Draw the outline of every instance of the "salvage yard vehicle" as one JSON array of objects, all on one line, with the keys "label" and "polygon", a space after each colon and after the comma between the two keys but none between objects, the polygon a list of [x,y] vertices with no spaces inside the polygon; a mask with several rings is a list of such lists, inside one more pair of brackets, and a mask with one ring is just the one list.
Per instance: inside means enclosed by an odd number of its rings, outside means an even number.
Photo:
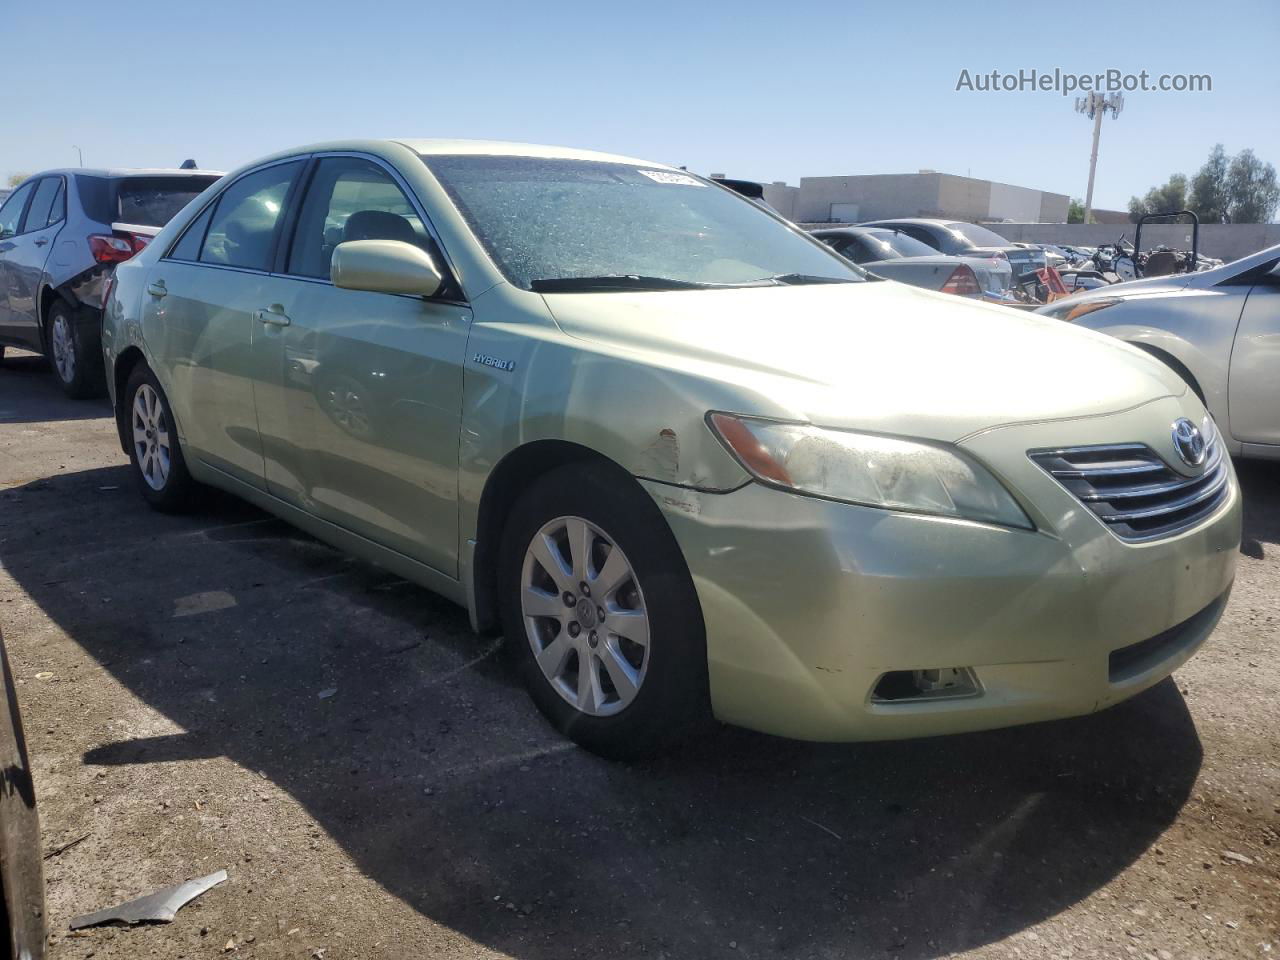
[{"label": "salvage yard vehicle", "polygon": [[778,735],[817,740],[881,739],[951,733],[1088,713],[1150,688],[1191,656],[1217,623],[1233,580],[1242,506],[1231,464],[1198,397],[1162,362],[1107,337],[999,307],[876,280],[797,228],[723,186],[666,165],[587,151],[484,141],[349,141],[283,151],[231,174],[116,272],[103,334],[120,437],[142,496],[158,510],[181,509],[202,482],[231,491],[309,532],[465,605],[477,632],[502,630],[537,705],[558,729],[590,749],[618,758],[653,752],[690,733],[705,715]]},{"label": "salvage yard vehicle", "polygon": [[814,230],[811,234],[846,258],[879,276],[921,287],[964,296],[1003,298],[1011,287],[1012,271],[1009,261],[1003,257],[961,257],[943,254],[900,231],[878,228],[844,227]]},{"label": "salvage yard vehicle", "polygon": [[64,391],[73,398],[100,396],[105,389],[99,336],[103,291],[114,266],[138,252],[188,202],[219,178],[219,173],[188,170],[98,170],[79,168],[47,171],[31,177],[13,191],[0,210],[0,359],[6,345],[45,353]]},{"label": "salvage yard vehicle", "polygon": [[1228,453],[1246,457],[1280,459],[1280,360],[1276,345],[1280,342],[1280,246],[1276,246],[1209,271],[1151,277],[1077,295],[1040,309],[1039,313],[1119,338],[1159,359],[1185,380],[1213,415]]},{"label": "salvage yard vehicle", "polygon": [[1014,283],[1046,266],[1046,257],[1039,247],[1022,246],[1012,243],[985,227],[967,222],[920,218],[906,218],[865,222],[857,226],[874,227],[898,230],[945,254],[956,256],[975,257],[1003,256],[1010,261]]}]

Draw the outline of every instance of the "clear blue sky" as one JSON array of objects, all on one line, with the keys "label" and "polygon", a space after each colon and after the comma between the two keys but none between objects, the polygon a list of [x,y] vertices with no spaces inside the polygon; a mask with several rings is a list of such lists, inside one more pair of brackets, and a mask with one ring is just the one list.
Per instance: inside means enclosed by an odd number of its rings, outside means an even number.
[{"label": "clear blue sky", "polygon": [[1212,74],[1213,93],[1131,93],[1119,120],[1105,120],[1095,205],[1116,208],[1174,172],[1194,173],[1216,141],[1232,152],[1247,146],[1280,167],[1280,10],[1273,0],[1238,3],[920,3],[916,2],[732,3],[608,2],[438,3],[425,0],[182,3],[176,0],[6,2],[0,16],[5,51],[0,174],[75,164],[77,143],[87,165],[169,166],[193,156],[205,167],[229,169],[281,147],[350,136],[458,136],[535,141],[597,148],[754,179],[797,181],[800,176],[913,171],[928,168],[1084,196],[1091,125],[1058,93],[956,93],[959,71],[1038,69]]}]

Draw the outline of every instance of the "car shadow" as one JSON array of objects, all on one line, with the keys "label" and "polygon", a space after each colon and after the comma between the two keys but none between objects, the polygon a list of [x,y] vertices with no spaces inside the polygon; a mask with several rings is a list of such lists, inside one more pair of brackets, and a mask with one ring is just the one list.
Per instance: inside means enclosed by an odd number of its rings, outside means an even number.
[{"label": "car shadow", "polygon": [[43,356],[6,347],[4,358],[0,360],[0,423],[25,423],[109,418],[113,413],[109,401],[104,397],[85,400],[74,400],[66,396],[59,385],[55,374]]},{"label": "car shadow", "polygon": [[1280,461],[1236,460],[1235,465],[1244,498],[1244,531],[1241,547],[1241,553],[1254,559],[1264,559],[1267,545],[1280,545]]},{"label": "car shadow", "polygon": [[41,608],[125,687],[188,733],[100,744],[86,752],[86,765],[115,766],[223,756],[264,775],[295,798],[372,879],[423,915],[503,954],[535,960],[582,956],[803,955],[891,954],[920,959],[990,943],[1047,919],[1110,882],[1166,831],[1187,799],[1203,759],[1197,732],[1177,687],[1170,681],[1119,707],[1089,717],[1004,731],[909,742],[833,745],[801,744],[720,727],[665,758],[634,766],[607,763],[565,743],[541,721],[498,654],[499,642],[474,638],[460,609],[375,567],[355,561],[230,498],[216,497],[201,512],[178,518],[151,513],[133,492],[125,466],[68,474],[8,491],[0,502],[0,562]]}]

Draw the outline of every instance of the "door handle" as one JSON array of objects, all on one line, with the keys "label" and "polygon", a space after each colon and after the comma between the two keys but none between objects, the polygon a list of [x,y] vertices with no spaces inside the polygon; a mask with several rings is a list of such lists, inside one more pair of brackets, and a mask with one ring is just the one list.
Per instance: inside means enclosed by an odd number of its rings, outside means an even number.
[{"label": "door handle", "polygon": [[267,308],[258,310],[256,314],[258,320],[265,324],[280,326],[286,326],[290,324],[291,320],[283,311],[283,307],[279,304],[274,304]]},{"label": "door handle", "polygon": [[34,246],[41,247],[45,245],[49,242],[48,238],[41,238],[34,241]]},{"label": "door handle", "polygon": [[163,280],[159,280],[150,284],[147,288],[148,294],[158,299],[165,297],[167,294],[167,289]]}]

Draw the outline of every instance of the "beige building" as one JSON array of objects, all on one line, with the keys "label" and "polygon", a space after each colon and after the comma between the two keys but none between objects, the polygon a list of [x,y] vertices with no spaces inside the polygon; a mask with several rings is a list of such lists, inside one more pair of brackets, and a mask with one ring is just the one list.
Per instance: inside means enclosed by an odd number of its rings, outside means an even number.
[{"label": "beige building", "polygon": [[[796,191],[790,213],[778,204],[773,204],[786,216],[798,222],[850,222],[899,217],[932,217],[971,221],[1036,223],[1041,222],[1066,222],[1070,197],[1023,187],[925,170],[914,174],[899,174],[811,177],[802,178],[798,188],[784,188]],[[776,184],[765,187],[767,200],[771,189],[781,194]]]}]

